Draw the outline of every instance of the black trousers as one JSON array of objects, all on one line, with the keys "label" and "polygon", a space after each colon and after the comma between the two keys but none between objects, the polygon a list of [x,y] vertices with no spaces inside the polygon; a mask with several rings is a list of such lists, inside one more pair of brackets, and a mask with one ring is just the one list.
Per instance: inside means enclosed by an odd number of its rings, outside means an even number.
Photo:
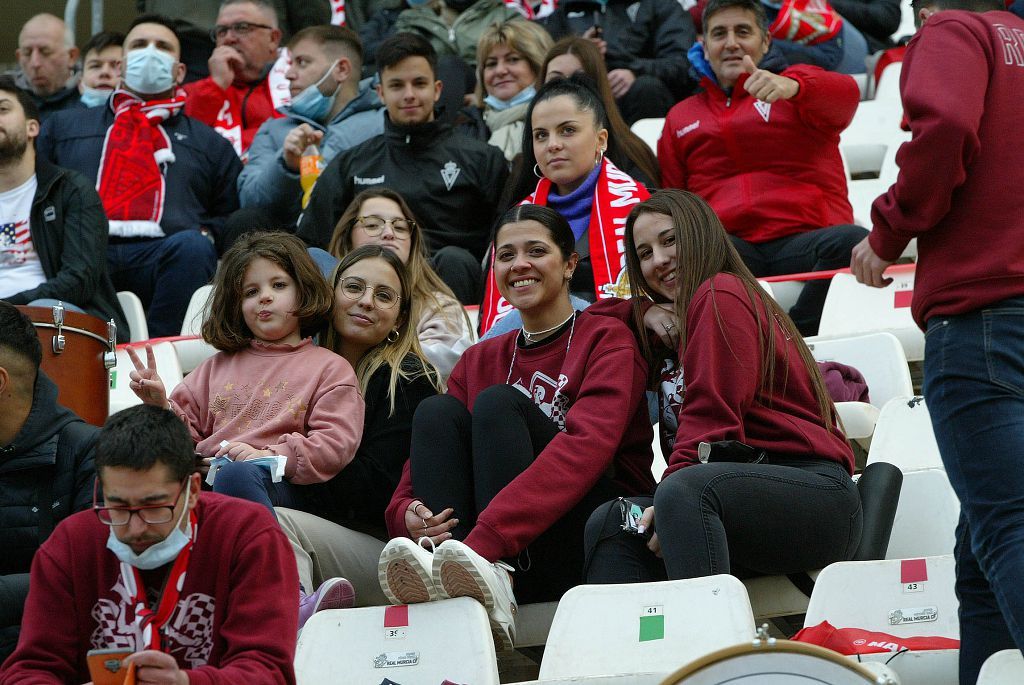
[{"label": "black trousers", "polygon": [[[435,513],[451,506],[460,524],[452,531],[454,539],[463,540],[472,529],[479,513],[483,512],[498,493],[531,465],[537,456],[558,433],[557,427],[528,397],[511,386],[495,385],[479,393],[471,412],[457,399],[448,395],[433,396],[422,401],[414,416],[410,464],[413,488],[419,498]],[[517,558],[506,560],[516,568],[513,578],[516,599],[521,603],[557,600],[565,591],[583,582],[583,528],[592,509],[615,491],[610,481],[602,479],[591,491],[583,494],[580,501],[563,517],[524,549]]]},{"label": "black trousers", "polygon": [[725,573],[745,577],[770,574],[784,574],[820,568],[832,562],[851,559],[860,541],[862,521],[860,499],[855,484],[842,466],[827,460],[791,460],[766,464],[718,463],[689,466],[673,473],[660,483],[653,498],[630,498],[642,507],[655,506],[655,524],[664,560],[658,560],[641,537],[623,532],[616,501],[598,507],[586,525],[585,541],[587,560],[586,580],[590,583],[616,583],[689,578]]}]

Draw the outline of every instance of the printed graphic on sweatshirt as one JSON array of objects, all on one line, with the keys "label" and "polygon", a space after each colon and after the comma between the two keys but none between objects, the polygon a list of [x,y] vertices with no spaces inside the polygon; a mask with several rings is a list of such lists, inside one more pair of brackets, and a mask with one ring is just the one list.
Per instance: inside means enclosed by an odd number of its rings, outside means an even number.
[{"label": "printed graphic on sweatshirt", "polygon": [[[215,602],[214,597],[201,593],[194,593],[180,599],[163,630],[163,647],[165,651],[178,659],[189,668],[195,668],[207,664],[213,647],[212,631],[214,618]],[[119,573],[118,578],[111,591],[118,599],[99,598],[91,611],[97,626],[90,639],[92,649],[115,648],[133,651],[144,649],[145,642],[142,638],[141,630],[136,622],[135,609],[132,605],[132,598]]]},{"label": "printed graphic on sweatshirt", "polygon": [[461,171],[461,170],[456,163],[452,161],[448,161],[441,170],[440,173],[448,191],[451,191]]},{"label": "printed graphic on sweatshirt", "polygon": [[553,421],[561,432],[565,432],[565,419],[569,406],[569,399],[560,392],[569,381],[566,375],[560,373],[557,381],[537,370],[526,384],[521,377],[510,384],[531,398],[541,411]]},{"label": "printed graphic on sweatshirt", "polygon": [[755,100],[753,104],[757,111],[767,124],[769,121],[771,107],[771,103],[759,100]]},{"label": "printed graphic on sweatshirt", "polygon": [[27,261],[38,258],[33,249],[33,245],[30,238],[29,220],[24,220],[0,224],[0,266],[17,266],[23,264]]},{"label": "printed graphic on sweatshirt", "polygon": [[296,397],[292,392],[287,390],[288,382],[282,379],[274,383],[268,379],[261,379],[253,383],[241,383],[229,382],[218,388],[211,388],[209,410],[214,419],[214,432],[232,421],[240,430],[247,430],[268,420],[289,413],[296,426],[295,430],[300,431],[308,406],[304,398]]},{"label": "printed graphic on sweatshirt", "polygon": [[662,438],[662,442],[670,446],[673,444],[678,427],[678,414],[685,396],[685,389],[683,371],[672,359],[667,359],[663,364],[659,378],[659,405],[660,413],[659,428]]}]

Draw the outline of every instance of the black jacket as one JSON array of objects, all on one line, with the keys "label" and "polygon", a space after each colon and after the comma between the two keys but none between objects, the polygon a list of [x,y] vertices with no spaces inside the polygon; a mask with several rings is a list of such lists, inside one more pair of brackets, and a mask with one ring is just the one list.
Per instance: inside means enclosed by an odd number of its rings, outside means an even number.
[{"label": "black jacket", "polygon": [[338,219],[356,194],[368,188],[387,187],[399,192],[413,209],[423,229],[428,248],[433,252],[447,245],[462,247],[482,260],[499,207],[499,199],[508,177],[506,160],[499,149],[455,132],[450,125],[437,121],[411,127],[393,124],[386,115],[384,133],[337,155],[319,177],[307,206],[299,220],[297,233],[308,245],[326,249]]},{"label": "black jacket", "polygon": [[691,18],[677,0],[609,0],[605,5],[587,0],[564,0],[555,11],[541,22],[556,41],[568,35],[580,35],[593,26],[599,26],[607,46],[605,60],[608,70],[623,68],[631,70],[637,75],[650,75],[659,78],[679,100],[692,94],[698,82],[691,78],[687,52],[696,39],[695,29]]},{"label": "black jacket", "polygon": [[832,0],[831,5],[846,20],[851,22],[864,36],[867,41],[869,54],[894,46],[890,37],[898,30],[901,20],[901,8],[899,0]]},{"label": "black jacket", "polygon": [[113,319],[117,325],[118,341],[129,341],[129,329],[108,274],[106,256],[108,224],[99,196],[93,186],[79,173],[55,166],[37,156],[36,167],[37,189],[33,200],[30,218],[30,231],[32,242],[47,280],[34,289],[23,291],[6,299],[13,304],[24,305],[36,299],[53,298],[77,305],[87,312],[104,320]]},{"label": "black jacket", "polygon": [[0,557],[0,575],[28,572],[33,555],[43,541],[48,537],[54,526],[66,517],[91,505],[94,474],[94,450],[99,428],[86,423],[72,412],[57,403],[57,386],[40,370],[35,384],[32,408],[22,428],[9,445],[0,447],[0,536],[3,540],[3,553]]}]

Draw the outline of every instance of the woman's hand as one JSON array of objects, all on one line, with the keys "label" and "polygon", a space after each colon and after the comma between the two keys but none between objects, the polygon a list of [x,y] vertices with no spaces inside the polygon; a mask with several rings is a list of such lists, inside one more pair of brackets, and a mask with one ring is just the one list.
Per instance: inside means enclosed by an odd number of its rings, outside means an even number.
[{"label": "woman's hand", "polygon": [[648,309],[643,318],[644,326],[658,337],[668,348],[673,350],[677,349],[679,341],[679,322],[673,310],[667,305],[656,304]]},{"label": "woman's hand", "polygon": [[421,502],[415,501],[407,509],[405,515],[405,523],[411,539],[418,542],[424,537],[428,537],[435,547],[453,536],[450,531],[460,522],[457,518],[451,518],[454,512],[453,508],[448,508],[435,515]]},{"label": "woman's hand", "polygon": [[221,446],[215,456],[228,456],[234,461],[242,461],[263,456],[271,456],[275,453],[270,450],[257,449],[250,445],[240,442],[230,442]]},{"label": "woman's hand", "polygon": [[[638,532],[642,534],[647,530],[654,526],[655,517],[654,506],[645,509],[638,524]],[[656,532],[651,535],[651,539],[647,542],[647,546],[658,558],[662,558],[661,548],[657,533]]]},{"label": "woman's hand", "polygon": [[151,344],[146,344],[147,361],[144,365],[132,347],[127,347],[127,353],[135,368],[130,374],[130,381],[129,386],[133,391],[144,403],[166,409],[169,408],[165,387],[157,372],[155,358]]}]

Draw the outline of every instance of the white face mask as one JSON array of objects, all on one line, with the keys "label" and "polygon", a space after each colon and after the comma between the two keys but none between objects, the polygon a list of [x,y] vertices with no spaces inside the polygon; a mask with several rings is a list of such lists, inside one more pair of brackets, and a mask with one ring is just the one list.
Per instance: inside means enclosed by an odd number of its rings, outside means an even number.
[{"label": "white face mask", "polygon": [[124,78],[125,85],[134,92],[146,95],[164,93],[172,89],[175,85],[173,69],[176,63],[175,57],[157,48],[154,44],[147,47],[130,51],[126,54]]},{"label": "white face mask", "polygon": [[110,89],[97,89],[88,87],[84,87],[80,97],[81,102],[87,107],[95,107],[105,104],[109,99],[114,90]]},{"label": "white face mask", "polygon": [[139,554],[135,553],[131,547],[117,538],[111,526],[106,546],[121,561],[141,570],[151,570],[165,565],[175,560],[180,552],[190,541],[190,534],[186,534],[182,529],[181,525],[189,511],[188,502],[189,488],[186,484],[186,489],[183,510],[171,533],[161,541],[152,545]]}]

